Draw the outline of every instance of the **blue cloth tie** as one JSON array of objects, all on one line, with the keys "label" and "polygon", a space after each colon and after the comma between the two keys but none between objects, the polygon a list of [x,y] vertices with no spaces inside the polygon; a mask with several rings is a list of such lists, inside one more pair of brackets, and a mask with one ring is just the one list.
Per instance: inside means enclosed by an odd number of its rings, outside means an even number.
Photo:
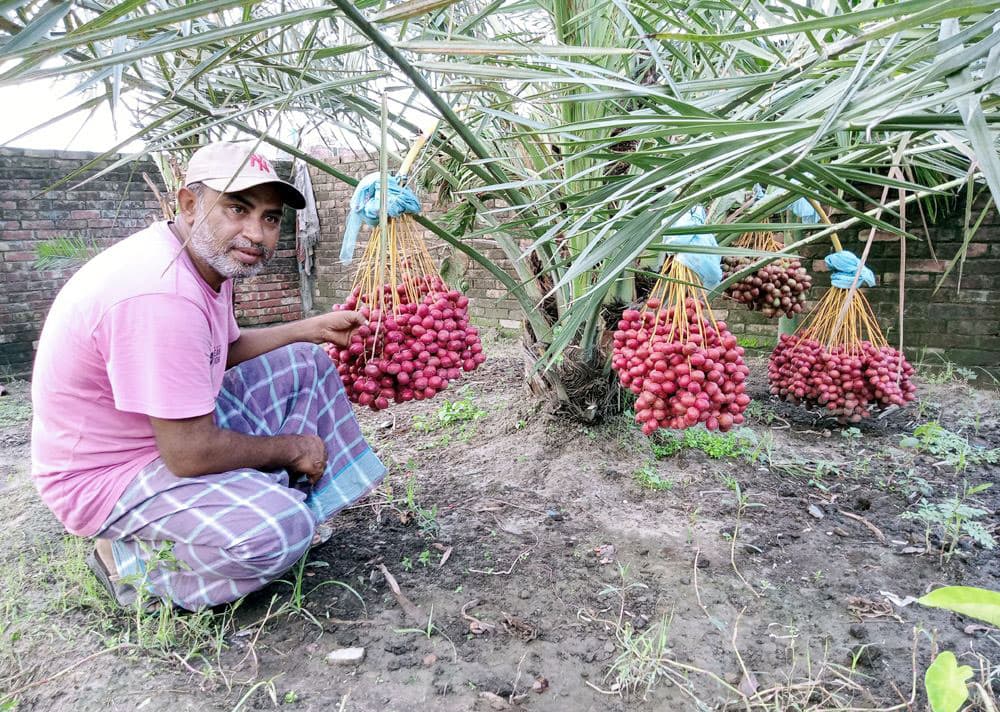
[{"label": "blue cloth tie", "polygon": [[805,198],[800,198],[790,205],[790,211],[805,223],[817,223],[821,222],[821,218],[810,201]]},{"label": "blue cloth tie", "polygon": [[[722,281],[721,256],[718,254],[702,254],[685,252],[675,254],[675,258],[698,275],[704,287],[711,290]],[[664,244],[671,245],[691,245],[717,247],[717,242],[714,234],[675,235],[665,239]],[[707,214],[705,209],[702,205],[697,205],[681,215],[670,227],[679,227],[700,226],[706,224]]]},{"label": "blue cloth tie", "polygon": [[[341,263],[347,264],[352,261],[358,235],[363,224],[374,226],[378,224],[381,203],[380,174],[376,172],[367,175],[358,184],[351,199],[340,256]],[[388,218],[396,218],[405,213],[418,214],[421,208],[420,202],[412,190],[401,185],[395,176],[389,175],[388,180],[388,197],[386,206]]]},{"label": "blue cloth tie", "polygon": [[[840,251],[826,256],[825,262],[831,271],[831,282],[833,286],[842,289],[850,289],[861,264],[861,260],[853,253],[849,251]],[[859,286],[874,287],[876,280],[873,271],[867,267],[863,267],[858,281]]]}]

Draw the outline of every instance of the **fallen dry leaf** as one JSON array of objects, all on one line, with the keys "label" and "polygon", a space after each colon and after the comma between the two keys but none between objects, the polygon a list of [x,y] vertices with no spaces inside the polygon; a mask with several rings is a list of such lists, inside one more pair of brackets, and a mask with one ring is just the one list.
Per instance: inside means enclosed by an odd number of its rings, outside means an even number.
[{"label": "fallen dry leaf", "polygon": [[[439,550],[443,550],[442,555],[437,567],[439,569],[443,567],[450,557],[453,551],[453,547],[449,545],[446,549],[442,546]],[[435,545],[436,547],[441,545]]]},{"label": "fallen dry leaf", "polygon": [[540,676],[537,677],[532,686],[532,690],[536,693],[540,694],[547,690],[549,685],[548,680],[544,677]]},{"label": "fallen dry leaf", "polygon": [[538,628],[522,618],[503,612],[504,617],[503,621],[503,625],[506,631],[511,635],[517,637],[526,642],[533,640],[538,636]]},{"label": "fallen dry leaf", "polygon": [[469,621],[469,631],[474,635],[482,635],[491,631],[495,626],[493,624],[482,621],[468,614],[469,610],[479,605],[481,600],[473,599],[462,606],[461,613],[462,618]]},{"label": "fallen dry leaf", "polygon": [[893,619],[901,622],[901,620],[895,613],[892,604],[887,600],[871,599],[859,596],[848,597],[848,610],[860,621],[868,619],[877,619],[884,618]]},{"label": "fallen dry leaf", "polygon": [[968,635],[974,635],[981,632],[989,632],[994,629],[990,626],[979,624],[971,624],[964,627],[964,632]]},{"label": "fallen dry leaf", "polygon": [[402,592],[396,580],[383,563],[379,567],[398,603],[412,623],[422,628],[427,624],[428,616],[417,606],[410,601]]}]

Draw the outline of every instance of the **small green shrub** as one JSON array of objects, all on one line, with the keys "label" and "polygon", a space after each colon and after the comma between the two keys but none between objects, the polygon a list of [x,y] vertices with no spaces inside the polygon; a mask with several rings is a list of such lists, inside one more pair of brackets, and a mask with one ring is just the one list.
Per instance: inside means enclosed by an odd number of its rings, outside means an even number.
[{"label": "small green shrub", "polygon": [[663,478],[651,463],[634,471],[633,478],[640,487],[653,491],[666,491],[671,489],[674,485],[673,481]]},{"label": "small green shrub", "polygon": [[710,431],[702,427],[685,429],[681,434],[661,432],[656,436],[651,446],[653,454],[657,459],[665,459],[686,448],[701,450],[714,459],[736,458],[750,454],[755,448],[757,444],[755,435],[748,429],[744,428],[726,433]]}]

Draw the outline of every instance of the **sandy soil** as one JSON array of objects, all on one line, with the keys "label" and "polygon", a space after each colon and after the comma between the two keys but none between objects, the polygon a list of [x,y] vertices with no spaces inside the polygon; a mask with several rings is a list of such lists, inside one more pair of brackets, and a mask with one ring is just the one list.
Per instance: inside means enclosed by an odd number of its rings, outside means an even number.
[{"label": "sandy soil", "polygon": [[[957,468],[905,440],[919,423],[934,419],[978,449],[1000,447],[1000,396],[959,381],[921,386],[920,404],[850,431],[767,397],[759,363],[744,451],[715,459],[699,448],[657,449],[623,418],[591,428],[556,418],[522,390],[523,368],[517,348],[493,344],[485,367],[432,401],[359,416],[373,445],[391,468],[386,489],[335,520],[335,537],[312,553],[300,579],[302,599],[290,583],[276,583],[215,617],[169,616],[164,623],[175,636],[149,642],[151,626],[107,606],[80,565],[85,546],[67,536],[37,498],[28,479],[27,384],[15,383],[0,403],[0,544],[0,710],[416,710],[725,710],[743,694],[758,694],[759,703],[740,702],[731,709],[906,709],[917,677],[914,711],[927,708],[918,682],[936,649],[953,649],[963,663],[1000,662],[1000,635],[947,612],[898,603],[945,583],[1000,588],[1000,558],[964,536],[950,559],[928,550],[926,526],[901,517],[925,499],[943,502],[967,484],[997,482],[999,467],[985,462]],[[981,525],[997,534],[1000,485],[974,496]],[[353,645],[366,649],[360,664],[330,665],[327,654]],[[451,424],[436,424],[445,402],[451,402]],[[394,578],[410,610],[395,596],[384,572]],[[930,531],[930,547],[941,548],[943,530]]]}]

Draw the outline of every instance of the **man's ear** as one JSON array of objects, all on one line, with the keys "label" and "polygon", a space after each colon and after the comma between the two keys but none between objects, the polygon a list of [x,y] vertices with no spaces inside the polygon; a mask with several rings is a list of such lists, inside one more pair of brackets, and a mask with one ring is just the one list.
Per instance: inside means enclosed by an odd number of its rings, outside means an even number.
[{"label": "man's ear", "polygon": [[177,193],[178,209],[178,217],[183,219],[187,225],[193,224],[197,210],[199,198],[195,193],[186,187],[181,187]]}]

